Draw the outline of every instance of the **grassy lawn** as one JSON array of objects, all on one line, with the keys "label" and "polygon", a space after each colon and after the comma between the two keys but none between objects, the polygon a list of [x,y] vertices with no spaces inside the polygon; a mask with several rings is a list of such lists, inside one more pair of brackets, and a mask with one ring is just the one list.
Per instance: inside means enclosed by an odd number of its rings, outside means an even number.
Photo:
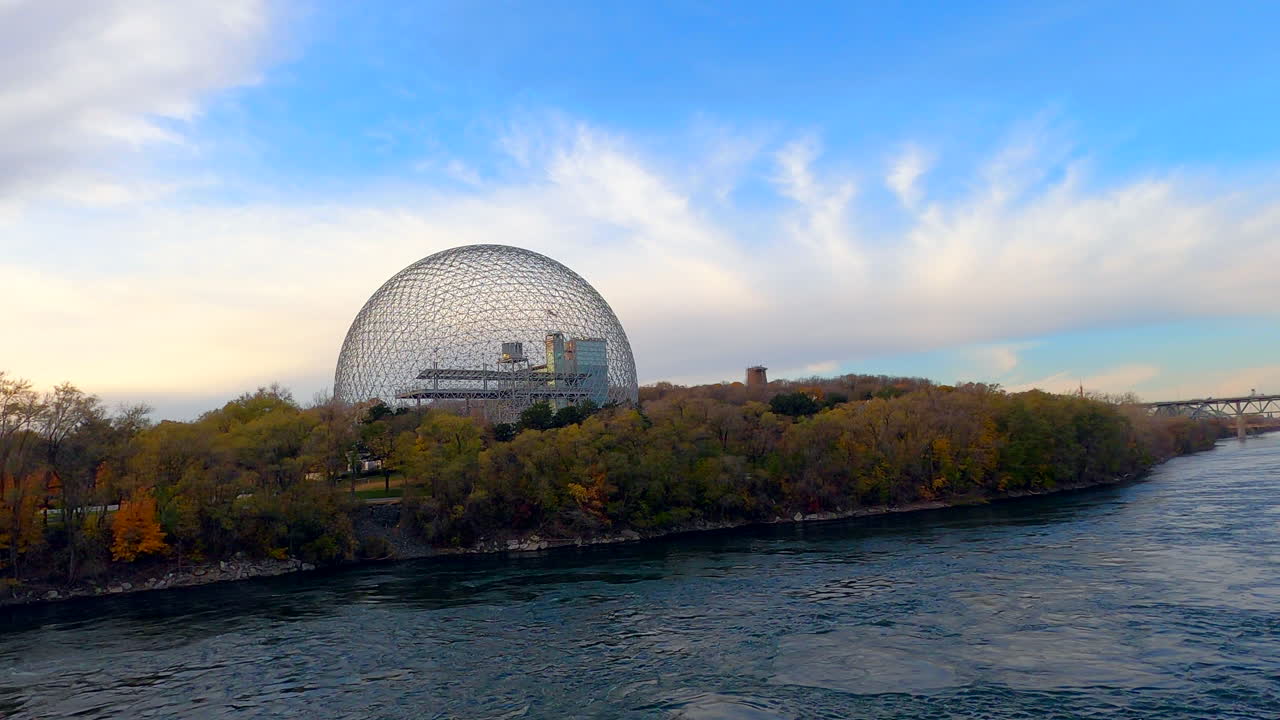
[{"label": "grassy lawn", "polygon": [[[385,486],[385,481],[382,475],[363,477],[357,481],[355,488],[358,494],[363,491],[376,489],[382,491]],[[403,486],[406,478],[401,474],[397,473],[393,473],[390,478],[390,486],[393,490]]]},{"label": "grassy lawn", "polygon": [[393,497],[401,497],[403,494],[403,487],[392,487],[389,491],[385,489],[380,481],[375,488],[359,489],[355,492],[355,496],[361,499],[366,500]]},{"label": "grassy lawn", "polygon": [[397,473],[392,475],[390,479],[390,489],[386,488],[384,479],[380,476],[373,476],[361,479],[355,486],[355,496],[363,500],[397,497],[403,497],[407,479],[402,475]]}]

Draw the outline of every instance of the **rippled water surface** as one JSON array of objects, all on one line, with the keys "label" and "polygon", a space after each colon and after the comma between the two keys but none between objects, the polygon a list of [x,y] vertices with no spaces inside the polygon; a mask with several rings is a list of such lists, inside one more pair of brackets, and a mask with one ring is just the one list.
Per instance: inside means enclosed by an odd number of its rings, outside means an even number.
[{"label": "rippled water surface", "polygon": [[1145,481],[1120,487],[990,506],[816,525],[755,529],[626,546],[525,556],[451,558],[33,608],[0,616],[0,717],[311,717],[1040,718],[1280,718],[1280,436],[1272,435],[1170,462]]}]

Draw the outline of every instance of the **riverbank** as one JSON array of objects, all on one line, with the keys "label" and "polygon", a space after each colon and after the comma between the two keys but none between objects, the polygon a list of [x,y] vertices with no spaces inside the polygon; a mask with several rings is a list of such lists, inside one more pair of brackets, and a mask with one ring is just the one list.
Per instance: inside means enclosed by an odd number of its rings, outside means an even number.
[{"label": "riverbank", "polygon": [[696,717],[845,717],[938,719],[940,706],[957,717],[1158,717],[1171,720],[1278,717],[1280,654],[1267,620],[1280,615],[1280,558],[1258,551],[1280,543],[1273,496],[1280,479],[1280,437],[1270,437],[1168,462],[1137,480],[1102,488],[929,512],[717,532],[597,548],[395,562],[107,600],[40,605],[0,611],[0,715],[17,718],[206,717],[413,717],[426,707],[441,717],[611,718]]},{"label": "riverbank", "polygon": [[[822,522],[960,507],[1063,493],[1113,485],[1133,480],[1135,476],[1123,476],[1102,482],[1065,484],[1049,490],[1012,492],[990,497],[967,496],[948,500],[923,501],[894,506],[873,506],[837,511],[780,516],[765,520],[720,522],[697,521],[659,531],[643,532],[630,529],[618,533],[591,537],[556,538],[530,534],[514,538],[485,539],[465,548],[433,547],[404,530],[399,521],[399,503],[368,504],[358,510],[354,521],[362,544],[385,544],[386,554],[343,562],[336,567],[419,559],[433,556],[531,552],[645,541],[680,535],[779,524]],[[108,581],[86,582],[70,587],[30,585],[0,599],[0,608],[197,586],[314,571],[318,567],[295,558],[253,560],[242,555],[230,559],[194,565],[172,566],[157,563],[115,575]]]},{"label": "riverbank", "polygon": [[592,549],[485,555],[372,565],[108,600],[41,605],[0,611],[0,715],[17,718],[206,717],[413,717],[426,707],[441,717],[611,718],[694,717],[845,717],[938,719],[940,706],[957,717],[1157,717],[1172,720],[1278,717],[1280,653],[1267,621],[1280,615],[1280,559],[1260,550],[1280,544],[1273,492],[1280,481],[1280,436],[1245,443],[1221,442],[1214,451],[1164,464],[1145,477],[1112,486],[963,508],[692,535]]}]

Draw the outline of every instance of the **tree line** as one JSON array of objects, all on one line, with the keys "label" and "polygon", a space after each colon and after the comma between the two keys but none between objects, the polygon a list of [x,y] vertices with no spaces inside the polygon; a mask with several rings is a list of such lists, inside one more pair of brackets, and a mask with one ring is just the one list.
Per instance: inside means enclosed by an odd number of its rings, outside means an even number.
[{"label": "tree line", "polygon": [[636,407],[528,408],[517,423],[496,425],[446,409],[393,409],[377,403],[350,405],[324,398],[304,407],[281,387],[259,388],[189,422],[150,422],[145,405],[108,409],[96,398],[67,383],[41,394],[26,382],[0,374],[0,575],[7,584],[91,581],[137,563],[181,565],[242,555],[334,563],[362,554],[353,519],[361,460],[378,460],[387,490],[394,475],[402,479],[401,527],[436,545],[462,547],[484,540],[518,536],[577,537],[631,530],[650,534],[703,522],[730,523],[925,501],[968,502],[1136,475],[1169,456],[1210,447],[1223,430],[1215,424],[1148,416],[1138,408],[1100,398],[1008,392],[986,385],[941,386],[920,379],[854,375],[746,387],[739,383],[686,387],[662,383],[644,388]]}]

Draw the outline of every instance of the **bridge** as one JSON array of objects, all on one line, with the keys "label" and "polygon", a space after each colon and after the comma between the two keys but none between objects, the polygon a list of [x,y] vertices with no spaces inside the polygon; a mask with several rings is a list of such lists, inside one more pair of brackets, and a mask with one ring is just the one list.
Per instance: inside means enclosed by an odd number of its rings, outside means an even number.
[{"label": "bridge", "polygon": [[1148,403],[1143,405],[1154,416],[1185,416],[1195,419],[1217,418],[1228,419],[1235,419],[1239,437],[1246,436],[1249,418],[1273,420],[1280,418],[1280,395],[1259,395],[1255,393],[1247,396],[1220,398],[1208,398]]}]

